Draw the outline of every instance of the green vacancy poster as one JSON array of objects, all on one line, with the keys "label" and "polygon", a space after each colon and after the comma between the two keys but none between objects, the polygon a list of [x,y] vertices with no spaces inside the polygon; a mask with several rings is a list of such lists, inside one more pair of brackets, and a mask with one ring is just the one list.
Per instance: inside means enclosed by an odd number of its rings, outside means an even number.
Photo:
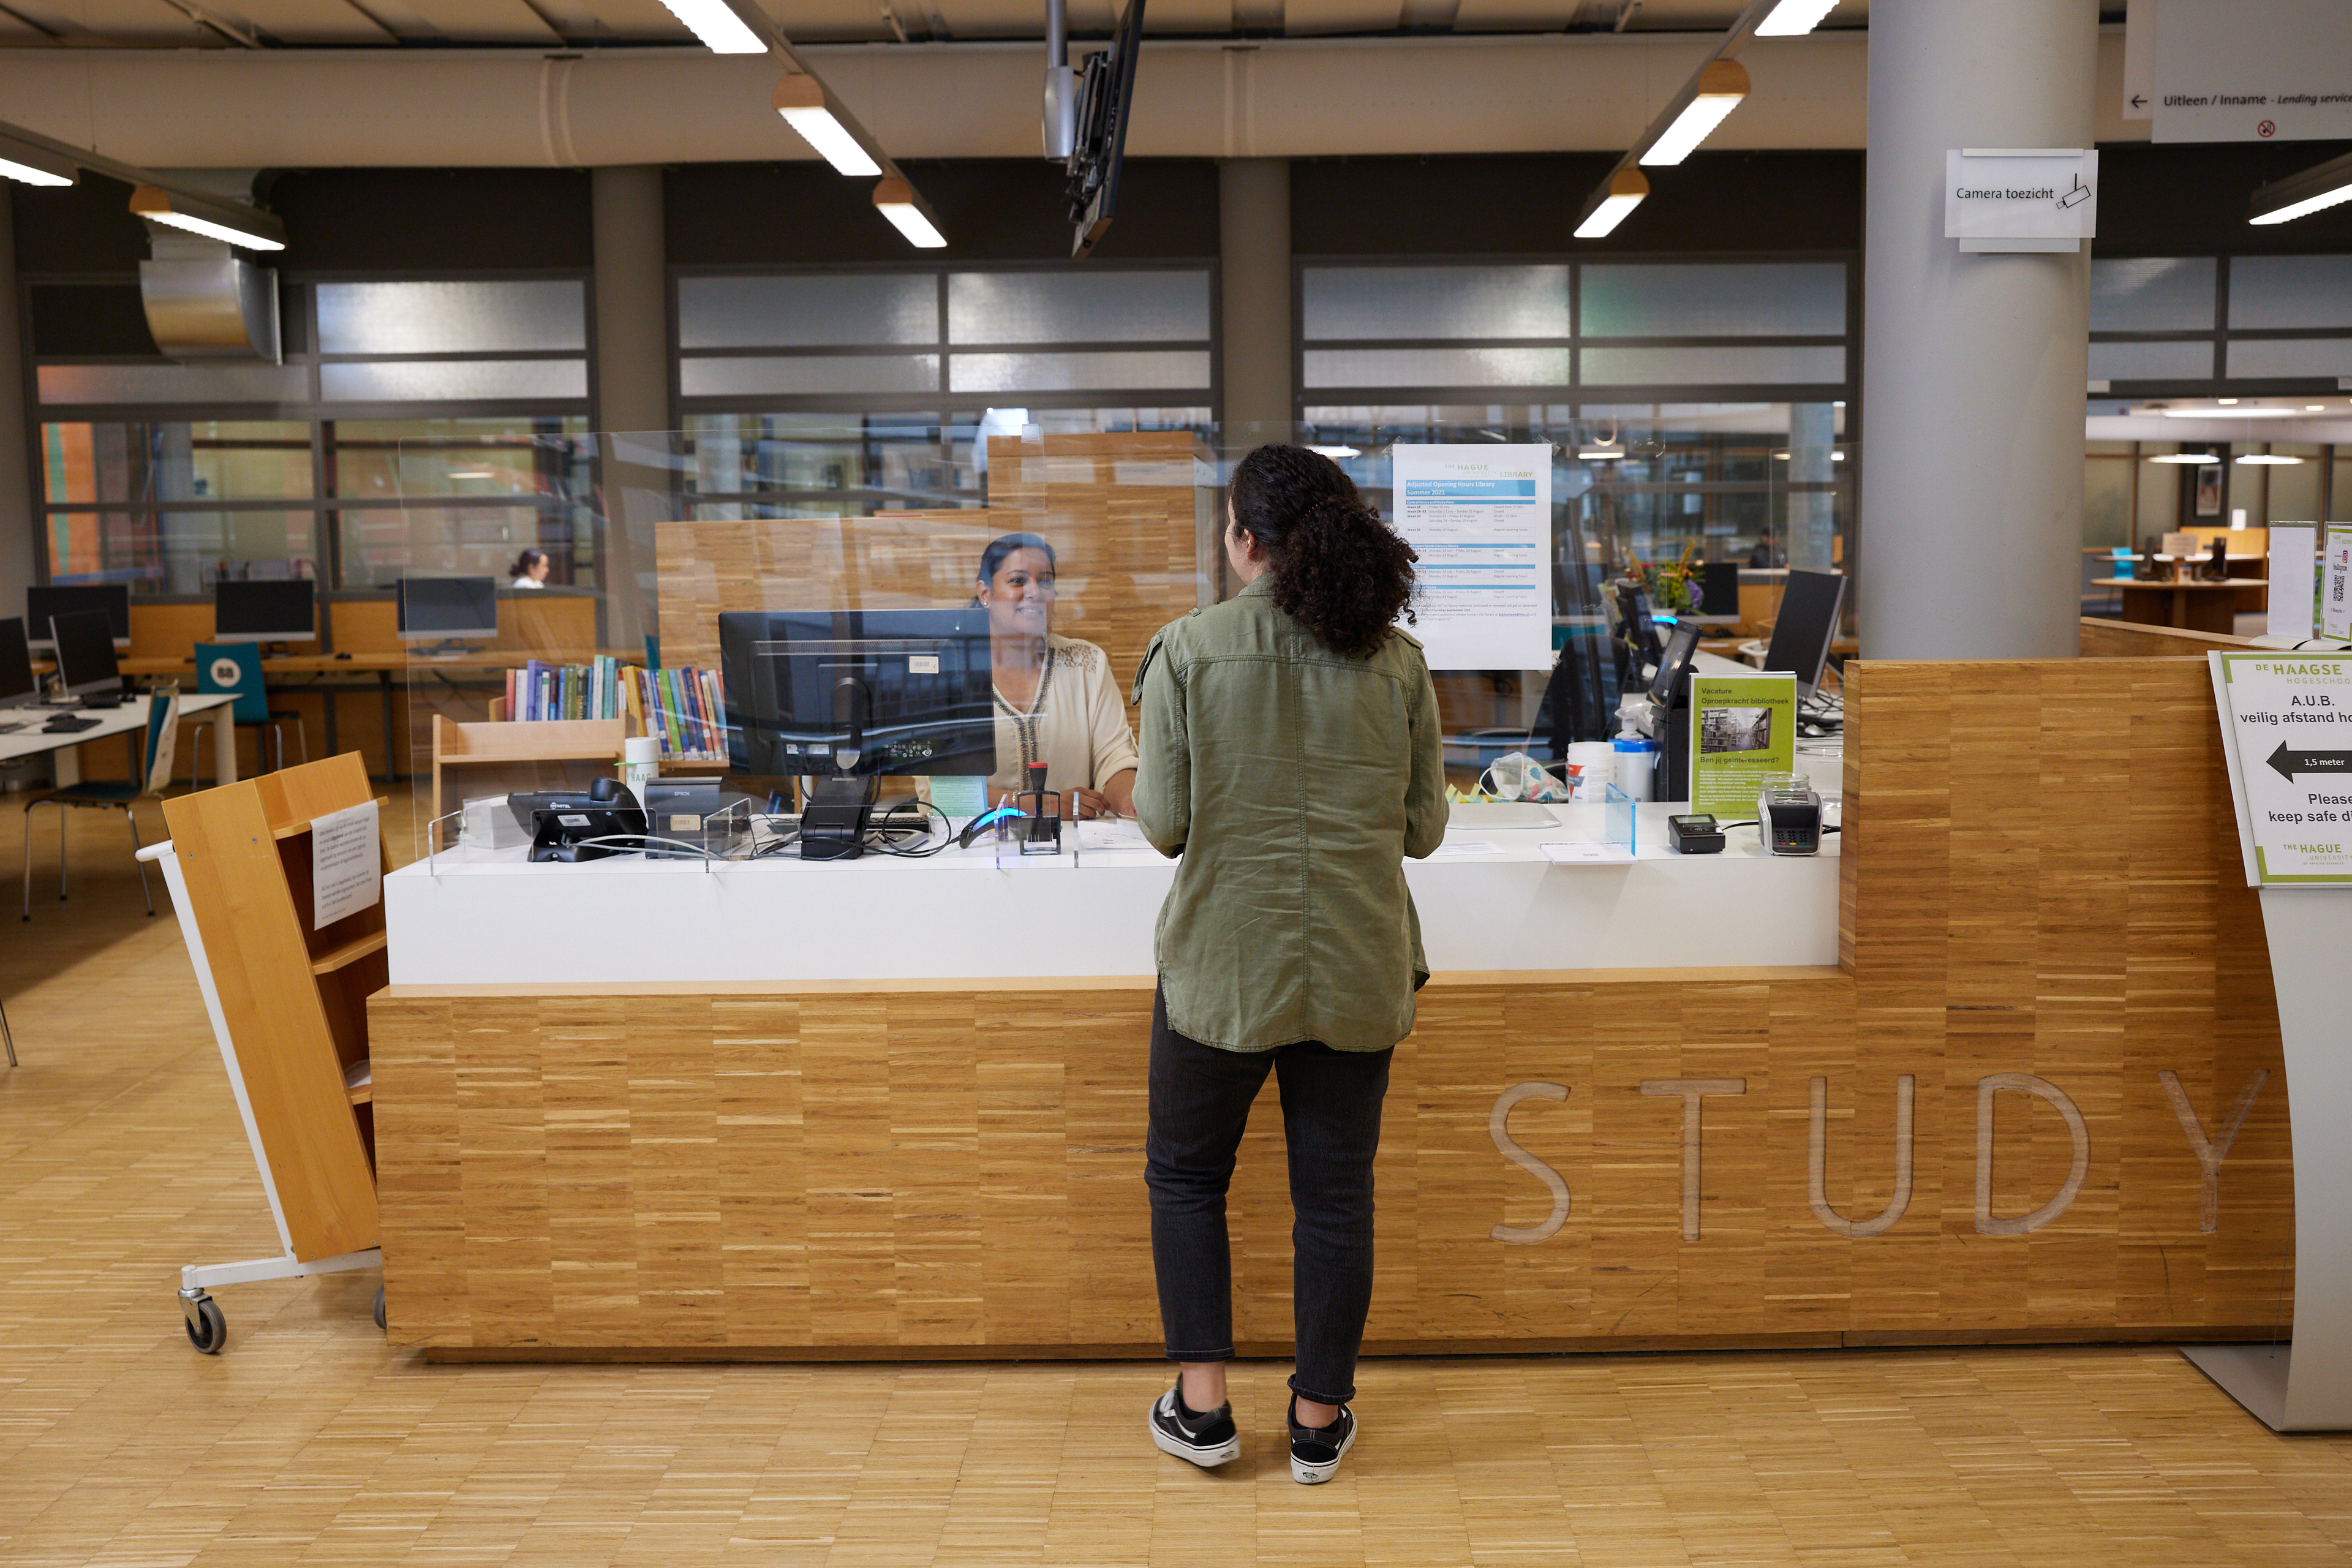
[{"label": "green vacancy poster", "polygon": [[1761,780],[1765,774],[1794,772],[1796,705],[1795,677],[1788,673],[1760,673],[1751,676],[1696,675],[1692,678],[1691,810],[1731,821],[1753,817]]}]

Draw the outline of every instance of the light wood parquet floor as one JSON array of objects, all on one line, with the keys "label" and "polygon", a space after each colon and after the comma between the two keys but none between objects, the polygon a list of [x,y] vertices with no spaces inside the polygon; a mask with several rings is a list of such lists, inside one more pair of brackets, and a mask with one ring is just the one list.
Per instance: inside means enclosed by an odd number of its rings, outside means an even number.
[{"label": "light wood parquet floor", "polygon": [[[437,1568],[716,1564],[1612,1564],[2324,1565],[2352,1560],[2352,1438],[2273,1436],[2166,1349],[1977,1350],[1372,1362],[1362,1372],[1363,1438],[1338,1481],[1318,1489],[1290,1483],[1278,1438],[1283,1367],[1245,1363],[1234,1382],[1250,1445],[1240,1463],[1206,1475],[1153,1452],[1141,1422],[1163,1373],[1150,1364],[657,1367],[437,1367],[388,1350],[366,1317],[373,1276],[223,1289],[231,1343],[218,1359],[188,1349],[172,1295],[178,1265],[268,1254],[271,1231],[172,918],[142,919],[119,817],[76,816],[76,897],[0,924],[0,977],[25,1066],[0,1076],[0,1564],[433,1563]],[[0,889],[19,875],[19,821],[0,808]],[[48,814],[41,818],[36,875],[54,877]]]}]

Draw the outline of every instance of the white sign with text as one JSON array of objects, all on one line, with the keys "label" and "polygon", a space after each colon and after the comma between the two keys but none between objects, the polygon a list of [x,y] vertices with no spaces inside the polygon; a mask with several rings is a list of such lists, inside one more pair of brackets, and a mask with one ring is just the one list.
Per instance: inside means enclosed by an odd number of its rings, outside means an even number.
[{"label": "white sign with text", "polygon": [[2148,28],[2151,137],[2157,142],[2326,140],[2352,138],[2352,6],[2344,0],[2133,0],[2128,26]]},{"label": "white sign with text", "polygon": [[2287,652],[2242,653],[2212,650],[2211,662],[2249,885],[2352,883],[2352,655]]},{"label": "white sign with text", "polygon": [[2093,149],[1969,149],[1948,150],[1945,196],[1945,236],[1963,241],[1963,247],[2001,248],[1983,242],[2041,241],[2033,248],[2073,248],[2096,233],[2098,153]]},{"label": "white sign with text", "polygon": [[1417,552],[1414,632],[1433,670],[1543,669],[1552,663],[1550,560],[1552,447],[1547,443],[1507,445],[1399,445],[1391,447],[1395,526]]}]

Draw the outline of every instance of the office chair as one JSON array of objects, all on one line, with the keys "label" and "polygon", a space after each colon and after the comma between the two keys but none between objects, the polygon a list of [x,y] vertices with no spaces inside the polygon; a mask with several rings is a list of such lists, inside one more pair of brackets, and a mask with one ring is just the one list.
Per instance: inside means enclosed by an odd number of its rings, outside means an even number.
[{"label": "office chair", "polygon": [[0,1001],[0,1047],[5,1047],[8,1068],[14,1068],[18,1064],[13,1043],[13,1036],[10,1030],[5,1008],[5,1001]]},{"label": "office chair", "polygon": [[[259,649],[252,644],[195,644],[194,649],[199,695],[235,695],[232,725],[268,731],[276,743],[278,771],[284,768],[283,744],[286,723],[293,724],[302,762],[307,763],[307,736],[299,712],[268,709]],[[197,727],[191,762],[190,788],[197,787],[208,724]],[[258,732],[257,736],[257,771],[269,771]]]},{"label": "office chair", "polygon": [[[67,826],[64,806],[122,810],[137,853],[142,845],[136,827],[134,805],[141,800],[157,798],[172,782],[173,751],[179,716],[179,690],[174,685],[150,693],[143,776],[132,781],[84,781],[26,801],[25,805],[23,919],[29,922],[32,868],[30,847],[31,817],[35,808],[44,805],[58,805],[60,902],[67,899]],[[143,861],[137,863],[148,915],[155,914]]]}]

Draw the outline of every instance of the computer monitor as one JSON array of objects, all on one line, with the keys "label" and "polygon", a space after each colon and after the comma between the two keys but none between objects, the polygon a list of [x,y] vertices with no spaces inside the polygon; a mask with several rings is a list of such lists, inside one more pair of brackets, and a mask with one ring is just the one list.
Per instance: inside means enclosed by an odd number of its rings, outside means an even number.
[{"label": "computer monitor", "polygon": [[397,634],[401,640],[412,642],[494,638],[499,635],[497,579],[488,576],[404,577],[397,583]]},{"label": "computer monitor", "polygon": [[1815,692],[1837,629],[1846,580],[1841,574],[1790,570],[1763,667],[1767,671],[1795,673],[1800,698],[1811,698]]},{"label": "computer monitor", "polygon": [[39,700],[39,684],[33,671],[24,619],[12,617],[0,620],[0,710],[27,705]]},{"label": "computer monitor", "polygon": [[51,622],[53,646],[64,689],[68,696],[96,696],[121,691],[121,677],[108,616],[104,610],[83,610],[53,616]]},{"label": "computer monitor", "polygon": [[1673,704],[1696,648],[1701,629],[1696,623],[1685,622],[1676,625],[1665,646],[1648,691],[1652,702],[1662,706]]},{"label": "computer monitor", "polygon": [[1739,612],[1739,575],[1741,568],[1737,562],[1710,562],[1704,563],[1701,585],[1700,613],[1709,616],[1737,616]]},{"label": "computer monitor", "polygon": [[55,616],[79,611],[100,610],[108,614],[111,640],[116,647],[130,647],[129,588],[123,584],[51,584],[26,588],[26,629],[34,648],[50,649],[50,623]]},{"label": "computer monitor", "polygon": [[732,768],[751,775],[987,775],[997,771],[988,616],[977,607],[825,612],[731,612],[719,616],[721,664]]},{"label": "computer monitor", "polygon": [[212,641],[218,643],[253,643],[313,640],[317,637],[316,584],[309,579],[267,581],[223,579],[215,582],[215,626]]}]

